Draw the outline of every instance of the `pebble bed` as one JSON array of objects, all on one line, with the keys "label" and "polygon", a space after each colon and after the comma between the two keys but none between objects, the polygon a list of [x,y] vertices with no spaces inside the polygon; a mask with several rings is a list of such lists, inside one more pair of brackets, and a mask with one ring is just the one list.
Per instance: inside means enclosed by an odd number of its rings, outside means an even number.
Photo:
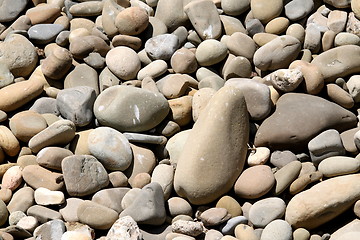
[{"label": "pebble bed", "polygon": [[360,0],[105,0],[99,1],[77,0],[1,0],[0,8],[0,239],[69,240],[349,240],[360,239],[360,116]]}]

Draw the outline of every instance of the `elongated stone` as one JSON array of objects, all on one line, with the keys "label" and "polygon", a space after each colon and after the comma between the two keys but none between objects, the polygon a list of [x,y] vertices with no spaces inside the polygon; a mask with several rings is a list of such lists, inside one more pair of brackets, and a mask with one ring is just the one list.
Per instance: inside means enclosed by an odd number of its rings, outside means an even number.
[{"label": "elongated stone", "polygon": [[240,174],[246,160],[246,153],[249,130],[249,123],[247,110],[244,96],[241,90],[227,86],[220,89],[212,98],[195,124],[186,142],[175,172],[174,187],[178,195],[187,198],[192,204],[205,204],[213,201],[224,194],[231,189],[237,178]]}]

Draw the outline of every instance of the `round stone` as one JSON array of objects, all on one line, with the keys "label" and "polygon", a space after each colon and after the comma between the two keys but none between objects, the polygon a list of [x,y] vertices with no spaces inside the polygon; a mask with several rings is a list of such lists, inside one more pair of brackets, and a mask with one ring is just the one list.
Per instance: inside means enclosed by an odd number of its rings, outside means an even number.
[{"label": "round stone", "polygon": [[150,58],[156,60],[157,60],[161,59],[166,61],[170,59],[174,53],[179,47],[180,43],[179,42],[179,38],[174,34],[161,34],[156,36],[155,36],[146,41],[145,46],[145,51]]},{"label": "round stone", "polygon": [[147,27],[149,23],[149,17],[147,13],[143,8],[137,7],[129,7],[119,12],[115,19],[115,25],[117,28],[120,34],[127,35],[137,35],[144,31]]},{"label": "round stone", "polygon": [[228,50],[225,44],[221,42],[214,39],[209,39],[202,42],[201,42],[197,48],[195,55],[196,59],[198,62],[200,66],[210,66],[220,62],[225,59],[228,53]]},{"label": "round stone", "polygon": [[249,220],[254,226],[258,227],[262,227],[262,228],[269,224],[270,222],[276,219],[279,219],[284,215],[286,206],[284,201],[280,198],[276,197],[269,197],[271,198],[266,198],[258,201],[253,204],[250,209],[249,214]]},{"label": "round stone", "polygon": [[128,47],[120,46],[121,47],[116,47],[112,49],[107,53],[106,58],[106,63],[108,68],[118,77],[124,80],[127,80],[134,79],[136,76],[141,67],[141,63],[139,58],[136,52],[132,49]]},{"label": "round stone", "polygon": [[119,131],[127,131],[140,132],[150,130],[159,124],[167,115],[169,111],[169,105],[163,94],[151,92],[148,90],[126,86],[112,86],[103,91],[97,98],[94,105],[94,113],[98,121],[103,125],[115,128]]},{"label": "round stone", "polygon": [[94,156],[103,164],[106,169],[113,170],[118,170],[122,171],[127,169],[130,165],[132,161],[133,157],[129,142],[125,136],[120,132],[112,128],[108,127],[99,127],[90,132],[88,139],[88,146],[91,153]]}]

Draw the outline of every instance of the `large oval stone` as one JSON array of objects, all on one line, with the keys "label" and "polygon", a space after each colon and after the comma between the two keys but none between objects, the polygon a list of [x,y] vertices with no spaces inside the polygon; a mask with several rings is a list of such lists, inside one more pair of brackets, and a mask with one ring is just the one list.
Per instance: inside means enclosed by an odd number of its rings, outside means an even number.
[{"label": "large oval stone", "polygon": [[288,93],[281,96],[276,104],[276,111],[260,125],[255,137],[255,146],[266,146],[275,149],[284,149],[297,151],[306,148],[309,141],[323,131],[329,129],[335,129],[340,132],[355,127],[357,122],[356,117],[353,113],[343,108],[336,104],[319,97],[306,94],[296,93]]},{"label": "large oval stone", "polygon": [[360,174],[353,174],[344,176],[336,177],[326,180],[317,184],[311,188],[294,196],[290,201],[287,206],[285,214],[285,220],[295,228],[299,228],[302,227],[308,229],[313,229],[329,221],[342,213],[351,207],[360,197],[360,186],[358,183],[360,179]]},{"label": "large oval stone", "polygon": [[174,188],[178,195],[187,198],[192,204],[206,204],[215,200],[230,190],[243,169],[244,163],[246,160],[247,144],[249,135],[249,120],[244,95],[241,90],[230,86],[227,86],[220,89],[212,98],[198,119],[189,135],[179,159],[175,173],[174,184]]},{"label": "large oval stone", "polygon": [[103,125],[115,128],[120,131],[125,131],[140,132],[149,130],[158,125],[167,115],[169,111],[169,104],[163,95],[159,93],[155,93],[148,90],[126,86],[112,86],[103,91],[97,98],[94,105],[94,113],[98,121]]}]

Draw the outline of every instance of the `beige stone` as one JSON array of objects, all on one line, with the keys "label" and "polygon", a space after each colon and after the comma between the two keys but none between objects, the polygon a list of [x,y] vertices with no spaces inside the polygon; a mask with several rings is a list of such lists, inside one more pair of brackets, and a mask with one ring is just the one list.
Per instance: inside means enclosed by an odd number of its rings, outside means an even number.
[{"label": "beige stone", "polygon": [[12,156],[16,156],[20,151],[20,146],[19,142],[14,135],[10,130],[10,129],[5,126],[0,126],[0,146],[1,148],[7,155]]},{"label": "beige stone", "polygon": [[120,34],[129,35],[137,35],[144,31],[147,27],[149,23],[149,17],[146,11],[143,9],[139,7],[129,7],[119,12],[115,19],[115,26],[117,27]]},{"label": "beige stone", "polygon": [[251,1],[251,10],[254,17],[254,18],[259,19],[262,23],[266,23],[273,19],[281,14],[283,7],[283,1],[279,0],[270,0],[272,1],[266,0],[254,0],[256,1]]},{"label": "beige stone", "polygon": [[288,19],[284,17],[278,17],[271,20],[271,21],[266,24],[265,28],[265,32],[273,34],[277,34],[278,35],[286,31],[290,23],[289,19]]},{"label": "beige stone", "polygon": [[192,96],[185,96],[169,100],[170,112],[170,119],[175,122],[180,126],[185,126],[191,122],[192,118]]}]

